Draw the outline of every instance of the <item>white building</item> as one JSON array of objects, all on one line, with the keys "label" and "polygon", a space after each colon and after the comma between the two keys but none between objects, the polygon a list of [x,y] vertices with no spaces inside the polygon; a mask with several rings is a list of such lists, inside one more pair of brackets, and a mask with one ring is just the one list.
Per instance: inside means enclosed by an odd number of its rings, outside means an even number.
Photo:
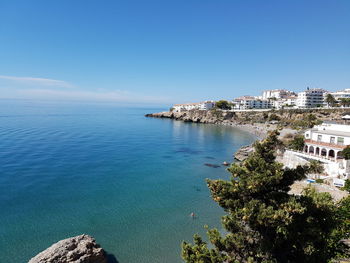
[{"label": "white building", "polygon": [[344,179],[349,178],[350,172],[350,164],[349,160],[345,160],[342,155],[342,150],[346,148],[350,143],[350,125],[337,124],[331,123],[324,123],[321,125],[315,126],[315,127],[306,131],[304,135],[305,141],[304,152],[312,159],[319,160],[325,164],[325,168],[328,175],[339,178]]},{"label": "white building", "polygon": [[341,91],[331,92],[327,92],[324,96],[326,97],[327,94],[331,94],[339,103],[340,99],[345,98],[350,98],[350,89],[345,89]]},{"label": "white building", "polygon": [[324,105],[324,95],[326,92],[325,90],[321,89],[311,89],[307,88],[307,90],[303,92],[299,92],[298,94],[297,103],[297,107],[302,108],[308,108],[319,107]]},{"label": "white building", "polygon": [[273,90],[267,90],[263,91],[262,98],[263,99],[265,100],[273,98],[280,99],[287,98],[285,97],[296,95],[294,92],[286,90],[280,89],[277,89]]},{"label": "white building", "polygon": [[268,100],[260,99],[257,98],[252,96],[242,96],[233,100],[234,108],[235,109],[241,110],[254,109],[265,109],[272,108],[272,102]]},{"label": "white building", "polygon": [[289,96],[285,98],[286,104],[287,105],[293,107],[295,107],[297,104],[297,98],[299,98],[295,95],[291,96]]},{"label": "white building", "polygon": [[271,101],[272,105],[275,109],[292,108],[296,107],[297,97],[298,96],[288,96],[277,100],[273,100]]},{"label": "white building", "polygon": [[313,153],[320,156],[324,156],[330,158],[338,159],[342,159],[341,151],[348,145],[350,145],[350,125],[337,124],[331,123],[324,123],[321,125],[315,126],[315,127],[305,132],[305,150],[309,153]]},{"label": "white building", "polygon": [[205,102],[192,103],[180,104],[176,104],[172,107],[173,109],[173,111],[178,112],[192,110],[209,110],[215,107],[215,102],[213,101],[203,101]]},{"label": "white building", "polygon": [[310,160],[315,160],[321,162],[324,168],[324,173],[315,175],[316,178],[328,179],[336,186],[344,184],[344,179],[348,179],[350,176],[350,160],[345,160],[342,155],[342,151],[350,144],[350,125],[346,125],[330,123],[324,123],[308,130],[304,134],[304,139],[305,145],[303,151],[297,151],[288,149],[284,152],[283,163],[287,166],[285,167],[294,168],[300,165],[308,165]]}]

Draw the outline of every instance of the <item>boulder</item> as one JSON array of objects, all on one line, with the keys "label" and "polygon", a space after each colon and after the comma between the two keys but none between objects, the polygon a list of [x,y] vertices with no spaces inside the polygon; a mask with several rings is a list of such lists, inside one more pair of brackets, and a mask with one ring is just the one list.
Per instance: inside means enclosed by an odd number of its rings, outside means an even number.
[{"label": "boulder", "polygon": [[248,157],[254,150],[253,146],[252,145],[242,146],[234,155],[234,158],[239,161],[243,161],[248,158]]},{"label": "boulder", "polygon": [[218,168],[221,166],[216,164],[205,163],[204,165],[210,167],[214,168]]},{"label": "boulder", "polygon": [[31,259],[28,263],[92,263],[107,263],[107,255],[103,249],[96,243],[95,239],[88,235],[83,234],[78,236],[65,239],[58,242],[54,244]]}]

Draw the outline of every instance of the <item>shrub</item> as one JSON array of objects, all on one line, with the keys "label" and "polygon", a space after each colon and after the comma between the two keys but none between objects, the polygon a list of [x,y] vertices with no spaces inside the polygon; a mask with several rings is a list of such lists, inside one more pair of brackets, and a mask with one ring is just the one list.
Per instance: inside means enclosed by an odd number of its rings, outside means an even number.
[{"label": "shrub", "polygon": [[231,109],[231,106],[229,102],[225,100],[220,100],[218,101],[217,101],[215,105],[216,107],[216,108],[224,110],[227,110]]},{"label": "shrub", "polygon": [[350,148],[348,145],[342,152],[343,155],[346,160],[349,160],[350,158]]},{"label": "shrub", "polygon": [[304,142],[304,137],[301,135],[296,135],[293,140],[289,143],[288,147],[294,150],[301,151],[302,151],[304,147],[305,143]]},{"label": "shrub", "polygon": [[348,179],[345,180],[345,184],[343,188],[343,189],[349,192],[350,194],[350,180]]},{"label": "shrub", "polygon": [[324,168],[323,164],[319,161],[315,160],[311,160],[309,161],[308,172],[310,173],[319,174],[324,172]]}]

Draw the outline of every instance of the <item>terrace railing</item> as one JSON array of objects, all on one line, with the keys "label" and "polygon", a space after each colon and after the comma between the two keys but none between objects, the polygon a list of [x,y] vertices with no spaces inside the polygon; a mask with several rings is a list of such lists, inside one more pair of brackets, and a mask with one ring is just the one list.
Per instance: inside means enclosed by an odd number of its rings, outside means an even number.
[{"label": "terrace railing", "polygon": [[336,148],[342,150],[347,146],[339,144],[333,143],[328,143],[319,141],[315,141],[310,139],[305,139],[304,142],[307,143],[312,144],[318,146],[323,146],[327,147]]}]

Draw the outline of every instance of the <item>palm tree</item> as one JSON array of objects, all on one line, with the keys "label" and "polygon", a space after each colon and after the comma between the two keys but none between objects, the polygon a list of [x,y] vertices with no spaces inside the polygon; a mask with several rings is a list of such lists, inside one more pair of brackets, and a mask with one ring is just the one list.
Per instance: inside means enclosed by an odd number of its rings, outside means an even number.
[{"label": "palm tree", "polygon": [[345,107],[349,107],[350,105],[350,99],[348,98],[341,98],[340,101],[341,106]]},{"label": "palm tree", "polygon": [[319,174],[323,172],[324,171],[324,167],[322,163],[320,161],[314,160],[310,160],[309,163],[309,171],[310,173]]},{"label": "palm tree", "polygon": [[334,107],[336,103],[336,100],[332,94],[328,93],[326,96],[326,99],[325,100],[328,106]]}]

